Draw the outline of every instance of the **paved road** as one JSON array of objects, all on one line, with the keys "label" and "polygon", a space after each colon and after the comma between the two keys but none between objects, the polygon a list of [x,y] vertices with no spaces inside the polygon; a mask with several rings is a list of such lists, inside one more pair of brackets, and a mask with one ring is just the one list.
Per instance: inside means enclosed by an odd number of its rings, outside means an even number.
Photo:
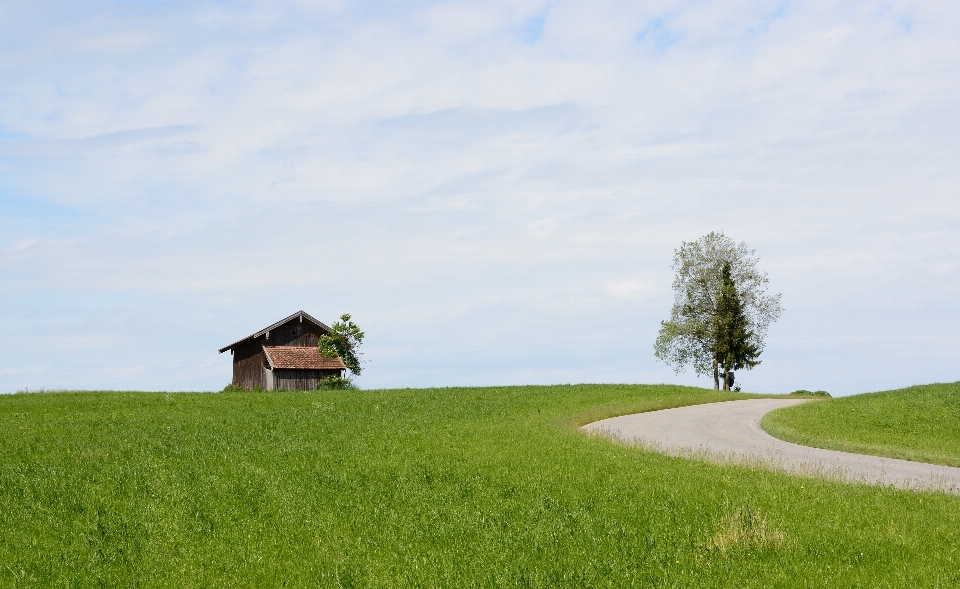
[{"label": "paved road", "polygon": [[584,425],[582,430],[606,435],[630,444],[636,444],[674,455],[701,457],[713,460],[745,462],[794,473],[829,477],[874,484],[882,484],[911,489],[935,489],[960,494],[960,468],[820,449],[784,442],[769,435],[760,426],[761,416],[775,409],[807,402],[803,399],[752,399],[698,405],[616,417]]}]

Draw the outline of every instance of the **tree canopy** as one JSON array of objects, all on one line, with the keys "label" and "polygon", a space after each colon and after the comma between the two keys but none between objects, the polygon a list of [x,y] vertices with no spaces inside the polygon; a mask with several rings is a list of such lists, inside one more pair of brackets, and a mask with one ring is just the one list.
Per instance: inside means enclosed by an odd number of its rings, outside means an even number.
[{"label": "tree canopy", "polygon": [[695,241],[683,242],[674,255],[674,302],[669,320],[663,321],[654,348],[656,357],[680,372],[690,365],[697,374],[706,375],[712,372],[715,388],[720,388],[720,366],[726,371],[752,367],[758,364],[768,327],[781,314],[780,295],[767,293],[768,275],[758,269],[755,254],[744,242],[736,243],[721,232],[712,232]]},{"label": "tree canopy", "polygon": [[350,314],[342,314],[339,321],[332,324],[330,333],[321,335],[318,341],[318,350],[323,357],[331,358],[340,357],[346,367],[355,375],[359,375],[362,369],[360,365],[362,353],[358,350],[364,338],[364,334],[352,320]]}]

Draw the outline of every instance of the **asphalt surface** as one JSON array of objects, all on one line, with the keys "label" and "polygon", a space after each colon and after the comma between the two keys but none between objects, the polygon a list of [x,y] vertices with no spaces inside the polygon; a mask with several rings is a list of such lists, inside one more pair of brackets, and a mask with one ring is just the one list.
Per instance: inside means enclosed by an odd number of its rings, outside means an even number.
[{"label": "asphalt surface", "polygon": [[774,438],[762,429],[760,423],[763,415],[775,409],[808,402],[804,399],[752,399],[704,404],[616,417],[584,425],[582,430],[607,436],[627,444],[638,445],[669,454],[725,462],[747,463],[797,474],[817,476],[871,484],[891,485],[899,488],[941,490],[960,495],[960,468],[814,448],[790,443]]}]

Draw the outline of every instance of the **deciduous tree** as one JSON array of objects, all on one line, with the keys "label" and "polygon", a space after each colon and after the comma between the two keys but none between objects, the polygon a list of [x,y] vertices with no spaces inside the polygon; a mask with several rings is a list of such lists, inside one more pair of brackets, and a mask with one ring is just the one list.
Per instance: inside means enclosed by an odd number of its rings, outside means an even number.
[{"label": "deciduous tree", "polygon": [[674,255],[674,302],[669,320],[663,321],[654,348],[656,357],[680,372],[690,365],[698,375],[713,374],[714,388],[719,389],[721,360],[718,355],[717,328],[717,316],[723,284],[724,266],[729,263],[729,275],[736,291],[745,321],[744,343],[752,347],[752,362],[762,353],[767,329],[781,314],[780,295],[767,293],[768,281],[767,274],[758,269],[755,254],[744,242],[736,243],[721,232],[712,232],[695,241],[683,242]]},{"label": "deciduous tree", "polygon": [[362,355],[359,349],[365,335],[351,319],[351,314],[342,314],[339,321],[332,324],[330,333],[321,335],[318,341],[318,349],[321,355],[328,358],[340,357],[346,367],[355,375],[359,375],[362,369],[360,365]]}]

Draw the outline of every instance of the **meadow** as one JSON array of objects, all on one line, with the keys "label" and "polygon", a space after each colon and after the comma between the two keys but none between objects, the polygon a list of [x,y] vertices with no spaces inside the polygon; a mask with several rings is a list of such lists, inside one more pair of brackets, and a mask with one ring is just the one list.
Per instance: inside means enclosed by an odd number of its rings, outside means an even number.
[{"label": "meadow", "polygon": [[581,434],[577,426],[611,415],[750,396],[674,386],[580,385],[570,386],[271,393],[68,393],[11,395],[0,398],[0,587],[960,587],[960,497],[847,484],[665,456]]},{"label": "meadow", "polygon": [[911,387],[903,389],[844,397],[777,410],[766,415],[762,423],[765,430],[777,437],[791,442],[830,449],[960,467],[960,382],[949,384],[937,384]]}]

